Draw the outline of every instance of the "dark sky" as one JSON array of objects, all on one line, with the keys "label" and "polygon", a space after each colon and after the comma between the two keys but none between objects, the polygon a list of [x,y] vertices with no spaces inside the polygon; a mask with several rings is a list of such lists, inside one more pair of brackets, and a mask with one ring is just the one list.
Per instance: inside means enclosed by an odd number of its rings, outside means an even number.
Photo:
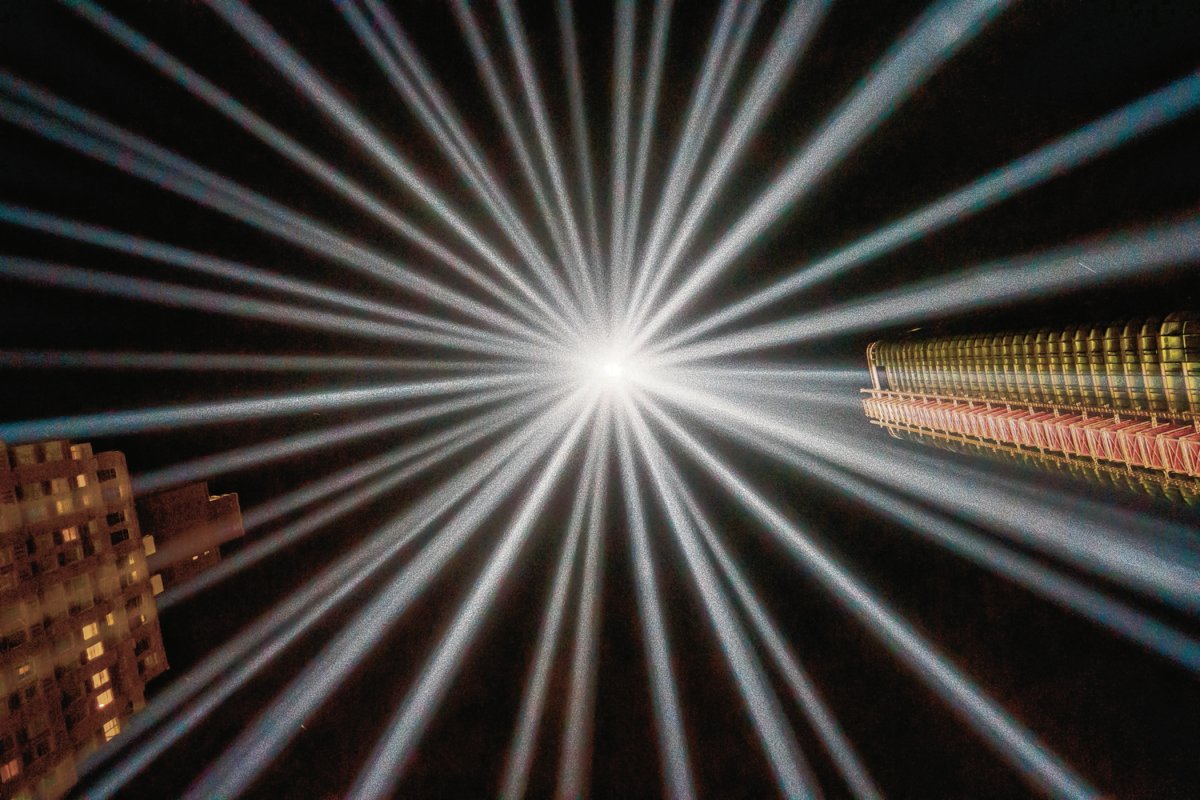
[{"label": "dark sky", "polygon": [[[836,248],[1054,138],[1189,73],[1200,60],[1200,6],[1193,2],[1078,2],[1019,3],[928,81],[739,260],[735,274],[701,298],[709,309]],[[805,479],[732,449],[732,455],[893,604],[1081,772],[1115,797],[1186,797],[1200,788],[1200,691],[1194,679],[910,535]],[[735,507],[716,505],[733,546],[886,792],[898,798],[1023,797],[1025,786],[812,582],[762,540]],[[0,5],[0,66],[398,259],[420,264],[424,256],[56,3],[19,2]],[[966,265],[1195,215],[1200,203],[1200,116],[1193,114],[1066,175],[911,245],[771,313],[772,319],[955,271]],[[390,289],[249,226],[0,123],[0,200],[188,247],[363,294],[385,296]],[[570,498],[560,489],[404,781],[403,797],[483,797],[495,792]],[[415,350],[73,292],[39,289],[0,279],[0,348],[422,356]],[[487,556],[484,536],[391,632],[375,656],[349,679],[252,793],[262,797],[334,797],[344,790]],[[710,215],[693,251],[702,255],[918,15],[924,2],[837,2]],[[129,1],[104,6],[392,204],[439,232],[436,221],[201,3]],[[660,785],[626,534],[614,497],[605,592],[593,791],[596,797],[651,797]],[[769,797],[770,776],[695,596],[680,569],[660,569],[698,779],[706,797]],[[348,385],[349,375],[4,370],[0,378],[0,419],[6,421]],[[501,239],[329,2],[254,4],[270,23],[494,242]],[[163,685],[454,470],[451,465],[321,532],[312,541],[163,617],[171,668]],[[967,331],[1121,318],[1200,306],[1194,264],[1144,278],[927,322],[929,329]],[[535,210],[446,4],[436,0],[390,4],[529,219]],[[317,630],[130,789],[130,798],[175,795],[336,631]],[[359,418],[358,411],[96,440],[98,447],[123,450],[136,473],[243,444]],[[647,186],[660,187],[716,13],[716,3],[680,0],[675,10]],[[385,450],[429,427],[336,447],[259,470],[212,476],[213,491],[240,493],[243,509]],[[579,2],[577,10],[592,140],[603,187],[607,185],[612,9],[608,2]],[[164,266],[0,224],[0,251],[131,275],[166,278]],[[521,7],[561,147],[567,153],[569,127],[552,3],[522,2]],[[884,328],[771,355],[859,367],[866,342],[897,331]],[[549,795],[561,705],[552,701],[529,796]],[[791,708],[799,738],[832,798],[844,791],[808,728]],[[756,63],[785,4],[768,1],[747,56]],[[1192,520],[1181,511],[1134,497],[1117,501],[1159,517]],[[492,48],[504,54],[497,13],[479,3]],[[639,3],[639,60],[645,60],[650,6]],[[225,290],[231,287],[180,272],[169,281]],[[659,538],[659,564],[679,563],[666,537]],[[396,304],[419,308],[415,298],[395,294]],[[745,68],[734,85],[735,98],[750,76]],[[1096,490],[1062,483],[1083,496]]]}]

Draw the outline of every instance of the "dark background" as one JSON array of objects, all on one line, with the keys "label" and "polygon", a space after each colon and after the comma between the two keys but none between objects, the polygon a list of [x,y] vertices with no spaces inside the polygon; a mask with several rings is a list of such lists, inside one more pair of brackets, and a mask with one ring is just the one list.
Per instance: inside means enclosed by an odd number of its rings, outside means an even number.
[{"label": "dark background", "polygon": [[[1079,2],[1020,3],[939,71],[753,247],[693,311],[709,308],[854,239],[1087,122],[1187,74],[1200,62],[1200,6],[1192,2]],[[899,529],[809,480],[731,447],[726,450],[856,572],[1089,780],[1120,797],[1189,797],[1200,788],[1200,692],[1193,678]],[[729,541],[885,791],[899,798],[1022,797],[1026,786],[733,507],[713,502]],[[421,265],[423,255],[336,197],[69,11],[51,2],[0,5],[0,66],[398,259]],[[1193,115],[769,312],[776,319],[998,258],[1195,215],[1200,199],[1200,117]],[[10,126],[0,126],[0,200],[230,258],[363,294],[390,292],[368,278]],[[400,788],[405,797],[477,797],[495,793],[571,496],[565,484],[556,495]],[[0,280],[0,349],[408,355],[392,346]],[[497,532],[487,531],[396,627],[376,653],[306,726],[254,794],[263,797],[334,797],[346,788],[482,565]],[[692,253],[702,255],[922,10],[922,2],[836,3],[714,209]],[[391,203],[441,234],[432,217],[200,3],[120,2],[105,7]],[[706,797],[770,796],[771,776],[669,536],[654,539],[696,775]],[[653,796],[659,784],[642,645],[619,497],[611,500],[593,776],[596,797]],[[165,684],[455,469],[452,463],[161,619],[171,668]],[[0,376],[0,419],[7,421],[349,385],[339,375],[5,370]],[[257,9],[495,243],[502,239],[329,3],[257,3]],[[1198,306],[1195,265],[1183,264],[1148,277],[928,322],[929,330],[952,332],[1124,318]],[[449,11],[440,1],[414,0],[392,6],[529,220],[537,216]],[[336,631],[315,632],[129,789],[129,797],[175,795]],[[227,448],[360,417],[361,410],[93,441],[125,452],[135,473]],[[659,187],[716,14],[715,3],[679,2],[672,18],[670,49],[647,186]],[[260,470],[212,476],[214,492],[238,491],[243,509],[385,450],[436,425],[345,444]],[[612,7],[587,1],[576,6],[598,187],[607,183]],[[253,293],[102,250],[0,225],[0,251],[191,285]],[[571,141],[553,5],[520,4],[563,154]],[[769,355],[809,363],[860,366],[867,341],[899,331],[881,329]],[[563,675],[557,672],[529,796],[552,792]],[[803,745],[832,797],[844,791],[804,721],[786,702]],[[1122,494],[1109,500],[1162,518],[1195,524],[1185,511]],[[784,5],[769,1],[745,62],[755,64]],[[506,56],[497,14],[478,5],[497,58]],[[850,436],[872,434],[856,413],[829,411]],[[1090,486],[1048,480],[1077,495],[1102,496]],[[639,36],[648,39],[650,7],[639,5]],[[722,497],[694,470],[703,497]],[[731,97],[750,79],[744,68]],[[879,447],[904,446],[876,435]]]}]

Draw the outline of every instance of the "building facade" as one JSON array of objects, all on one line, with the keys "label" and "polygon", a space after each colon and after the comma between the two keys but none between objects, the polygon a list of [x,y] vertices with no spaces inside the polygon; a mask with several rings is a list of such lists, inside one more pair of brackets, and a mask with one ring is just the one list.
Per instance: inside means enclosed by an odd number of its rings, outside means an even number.
[{"label": "building facade", "polygon": [[866,351],[873,387],[864,390],[864,410],[871,421],[898,437],[911,438],[963,450],[985,450],[1045,466],[1158,493],[1193,504],[1200,504],[1200,314],[1183,312],[1157,317],[1017,332],[875,342]]},{"label": "building facade", "polygon": [[143,532],[153,537],[154,551],[148,558],[152,587],[155,594],[186,581],[217,564],[221,560],[220,545],[245,534],[237,494],[210,495],[207,483],[199,482],[138,497],[135,504]]},{"label": "building facade", "polygon": [[125,720],[145,704],[145,684],[168,668],[151,588],[146,550],[153,551],[153,541],[142,538],[123,454],[115,452],[94,454],[89,444],[52,441],[11,447],[0,444],[0,689],[4,698],[0,713],[0,798],[59,798],[76,782],[75,762],[119,733]]}]

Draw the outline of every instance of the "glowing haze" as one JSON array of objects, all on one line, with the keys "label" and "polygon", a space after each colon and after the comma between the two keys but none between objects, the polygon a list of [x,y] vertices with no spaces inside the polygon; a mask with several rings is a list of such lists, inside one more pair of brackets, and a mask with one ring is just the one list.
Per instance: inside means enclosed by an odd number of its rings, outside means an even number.
[{"label": "glowing haze", "polygon": [[[372,161],[379,181],[362,184],[269,119],[91,0],[62,3],[343,202],[422,254],[409,264],[287,205],[270,187],[251,187],[184,156],[182,143],[152,141],[9,72],[0,71],[0,119],[296,247],[381,289],[369,296],[24,206],[0,204],[0,221],[160,266],[150,278],[0,254],[0,279],[393,345],[397,359],[208,354],[0,352],[0,363],[25,369],[234,370],[361,373],[354,389],[296,392],[0,423],[0,440],[127,435],[357,409],[364,418],[217,453],[138,476],[140,490],[255,468],[400,430],[399,445],[374,459],[303,485],[246,512],[253,542],[196,582],[159,598],[163,610],[210,588],[383,498],[397,497],[395,516],[162,692],[80,770],[90,797],[118,797],[140,775],[168,764],[172,747],[315,629],[333,633],[190,786],[189,800],[239,796],[252,788],[344,681],[473,544],[488,548],[387,722],[363,759],[346,796],[381,799],[395,793],[508,584],[520,580],[529,541],[555,519],[552,574],[538,626],[511,738],[496,744],[499,795],[523,797],[538,759],[551,759],[558,798],[586,797],[590,783],[606,571],[616,535],[627,537],[631,591],[653,726],[663,794],[680,799],[698,794],[696,739],[679,685],[671,606],[661,591],[665,571],[682,575],[721,654],[711,665],[728,679],[754,734],[751,746],[783,797],[883,797],[872,768],[736,556],[730,536],[765,542],[835,600],[857,632],[872,637],[1009,770],[1048,797],[1097,797],[1091,782],[954,659],[713,445],[714,438],[816,483],[1197,676],[1200,643],[1178,619],[1200,611],[1200,553],[1184,531],[1080,500],[1067,513],[1051,494],[964,470],[944,476],[936,463],[821,423],[823,409],[854,404],[862,374],[788,362],[765,366],[750,360],[769,348],[1066,290],[1197,261],[1200,247],[1194,219],[972,267],[948,278],[819,311],[750,324],[743,319],[1095,158],[1200,107],[1200,74],[1194,74],[1035,151],[755,292],[703,295],[757,242],[781,229],[811,190],[932,76],[1004,14],[1008,0],[942,0],[921,13],[758,191],[734,203],[733,224],[702,238],[715,206],[825,18],[828,1],[796,2],[764,22],[760,1],[721,3],[695,75],[667,75],[672,2],[614,4],[611,109],[586,107],[585,76],[571,0],[556,3],[562,73],[540,75],[520,9],[507,0],[485,21],[466,0],[449,3],[479,78],[479,103],[503,128],[521,195],[501,179],[456,104],[422,57],[419,37],[404,30],[381,0],[334,0],[337,11],[475,205],[460,209],[301,52],[242,0],[203,0],[310,111]],[[664,82],[692,87],[675,142],[655,138]],[[569,136],[556,129],[549,91],[567,96]],[[745,529],[722,529],[723,510],[734,509]],[[609,154],[589,141],[603,120]],[[442,355],[416,360],[402,354],[416,345]],[[422,210],[410,217],[393,195]],[[448,478],[438,466],[463,464]]]}]

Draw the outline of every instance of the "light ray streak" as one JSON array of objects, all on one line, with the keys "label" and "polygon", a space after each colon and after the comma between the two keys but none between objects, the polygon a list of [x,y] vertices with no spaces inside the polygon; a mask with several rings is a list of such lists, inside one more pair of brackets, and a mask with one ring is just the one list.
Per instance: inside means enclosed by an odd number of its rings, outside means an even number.
[{"label": "light ray streak", "polygon": [[[434,330],[357,318],[316,310],[300,310],[289,304],[175,284],[94,271],[65,265],[8,256],[0,254],[0,277],[35,284],[154,303],[167,307],[184,308],[222,315],[267,321],[284,326],[334,332],[361,338],[398,342],[417,342],[451,349],[511,358],[521,356],[531,361],[546,361],[546,351],[494,334],[489,337],[476,329],[429,318]],[[426,324],[423,315],[412,315],[421,324]]]},{"label": "light ray streak", "polygon": [[[419,199],[511,285],[520,287],[524,294],[536,293],[509,264],[446,199],[440,196],[394,148],[390,147],[356,110],[261,17],[239,0],[205,0],[206,4],[213,10],[304,96],[349,137],[371,155],[410,192]],[[523,308],[523,303],[473,268],[462,275],[489,292],[497,292],[514,308]]]},{"label": "light ray streak", "polygon": [[[467,43],[492,106],[501,121],[505,134],[521,168],[521,172],[533,195],[541,218],[559,260],[564,264],[571,261],[570,246],[566,243],[564,228],[540,178],[539,173],[514,111],[485,37],[468,3],[461,0],[452,0],[451,6],[462,34]],[[567,269],[565,273],[576,301],[570,305],[579,312],[572,317],[581,321],[585,300],[582,289],[574,272]]]},{"label": "light ray streak", "polygon": [[[517,482],[534,468],[549,439],[561,429],[547,418],[535,443],[522,459],[512,459],[492,481],[436,535],[421,550],[373,600],[364,606],[354,618],[255,720],[184,795],[185,800],[205,800],[212,797],[233,797],[246,789],[295,734],[300,724],[312,714],[365,656],[408,607],[438,575],[497,505],[502,502]],[[553,460],[577,439],[587,415],[577,417],[565,439],[561,439]],[[573,396],[576,411],[580,400]],[[553,473],[542,471],[543,478]]]},{"label": "light ray streak", "polygon": [[[632,328],[639,329],[698,230],[703,217],[707,214],[736,162],[761,124],[826,13],[831,0],[793,0],[779,24],[731,123],[720,143],[676,230],[671,233],[671,247],[660,259],[655,252],[653,281],[636,296],[636,306],[630,317]],[[698,159],[701,141],[697,138],[695,155]],[[669,227],[664,220],[662,236],[667,234]]]},{"label": "light ray streak", "polygon": [[626,308],[637,243],[637,238],[650,151],[654,129],[671,15],[674,0],[656,0],[653,12],[649,56],[643,71],[644,77],[640,123],[631,184],[623,247],[613,258],[617,286],[613,296],[619,308]]},{"label": "light ray streak", "polygon": [[[370,51],[383,72],[483,204],[553,298],[558,307],[551,306],[542,295],[523,283],[516,286],[568,339],[576,335],[562,313],[570,314],[573,304],[566,289],[529,233],[496,180],[475,143],[464,130],[464,125],[428,72],[423,62],[388,9],[374,0],[362,0],[386,40],[386,44],[352,0],[337,0],[336,5],[366,48]],[[408,70],[408,75],[396,60],[397,55]]]},{"label": "light ray streak", "polygon": [[539,631],[537,648],[523,695],[516,729],[505,764],[500,796],[506,800],[516,800],[525,796],[549,686],[550,674],[559,646],[560,634],[570,591],[571,576],[574,571],[585,522],[585,514],[598,515],[596,487],[603,480],[602,473],[607,470],[609,437],[607,431],[609,410],[604,407],[599,413],[603,415],[603,422],[594,427],[578,489],[574,498],[563,541],[563,546],[550,590],[550,599]]},{"label": "light ray streak", "polygon": [[1029,189],[1095,160],[1139,137],[1195,111],[1200,105],[1200,71],[1092,122],[1016,160],[853,243],[809,265],[796,268],[789,276],[668,338],[658,346],[667,350],[838,276],[916,240],[928,236],[950,224],[960,222]]},{"label": "light ray streak", "polygon": [[64,370],[104,370],[269,373],[348,372],[470,371],[475,372],[502,369],[497,364],[484,361],[465,361],[344,356],[275,355],[230,353],[190,353],[0,350],[0,366],[13,369]]},{"label": "light ray streak", "polygon": [[756,446],[831,486],[837,491],[897,521],[907,529],[973,563],[1016,583],[1039,597],[1075,612],[1094,623],[1130,640],[1196,673],[1200,673],[1200,641],[1135,609],[1027,557],[977,535],[944,516],[930,512],[896,494],[878,489],[852,473],[832,467],[756,436]]},{"label": "light ray streak", "polygon": [[583,571],[581,578],[578,607],[563,733],[560,747],[556,794],[557,800],[578,800],[584,796],[589,774],[595,703],[597,650],[600,632],[603,591],[605,535],[605,502],[608,492],[609,438],[602,441],[605,450],[592,490]]},{"label": "light ray streak", "polygon": [[[767,229],[829,173],[852,148],[865,138],[939,67],[970,42],[1012,0],[944,0],[925,13],[889,51],[856,90],[829,119],[807,147],[802,149],[723,237],[695,267],[639,332],[639,344],[658,331],[682,306],[709,284]],[[650,308],[658,293],[651,293],[643,307]]]},{"label": "light ray streak", "polygon": [[1200,550],[1191,531],[1161,522],[1152,523],[1112,507],[1078,501],[1068,504],[1046,497],[1045,489],[1018,491],[992,476],[960,469],[949,473],[938,462],[905,452],[901,455],[866,441],[856,446],[853,436],[816,425],[795,426],[783,414],[771,417],[763,403],[748,405],[659,381],[651,389],[691,410],[705,409],[730,422],[723,427],[733,435],[753,429],[780,442],[942,508],[957,518],[979,525],[1105,579],[1183,609],[1200,611]]},{"label": "light ray streak", "polygon": [[[477,494],[458,517],[462,519],[478,519],[493,507],[548,446],[554,422],[578,401],[574,396],[556,406],[539,427],[529,423],[498,444],[411,509],[380,528],[366,545],[354,549],[205,659],[134,717],[114,746],[100,750],[81,766],[82,777],[125,754],[91,790],[99,798],[110,798],[277,657],[301,635],[349,597],[429,527],[497,470],[498,490]],[[145,735],[170,718],[171,724],[145,739]],[[200,698],[182,710],[195,694]]]},{"label": "light ray streak", "polygon": [[515,397],[528,391],[528,386],[511,386],[474,393],[468,396],[372,419],[357,421],[298,434],[201,457],[135,476],[132,481],[134,494],[143,494],[210,476],[223,475],[254,468],[321,449],[348,444],[357,439],[388,432],[413,423]]},{"label": "light ray streak", "polygon": [[628,400],[626,406],[627,418],[633,430],[633,437],[645,459],[669,521],[669,527],[684,554],[689,574],[701,598],[713,629],[776,779],[781,795],[790,798],[820,798],[822,794],[818,783],[800,749],[767,676],[729,602],[710,563],[705,556],[700,542],[675,490],[679,477],[636,407]]},{"label": "light ray streak", "polygon": [[[252,544],[225,558],[215,566],[162,594],[157,599],[159,610],[164,611],[287,548],[351,510],[377,499],[386,492],[440,464],[466,448],[530,415],[536,409],[550,403],[544,399],[502,408],[474,420],[391,450],[383,455],[344,470],[250,509],[243,519],[244,531],[249,533],[303,507],[338,493],[337,499],[280,530],[254,540]],[[355,483],[363,484],[352,490]]]},{"label": "light ray streak", "polygon": [[[314,220],[201,167],[172,152],[0,71],[0,87],[59,116],[65,123],[23,106],[0,100],[0,118],[36,134],[208,207],[380,280],[459,310],[537,343],[543,335],[539,330],[397,263],[395,259],[384,256],[335,233]],[[512,305],[512,298],[484,276],[472,270],[462,275]]]},{"label": "light ray streak", "polygon": [[[198,98],[214,108],[294,164],[388,227],[461,273],[472,269],[467,263],[439,243],[406,218],[399,214],[286,134],[251,111],[218,87],[108,12],[88,0],[59,0]],[[546,321],[555,322],[558,318],[550,309],[543,309],[547,314]]]},{"label": "light ray streak", "polygon": [[[1170,267],[1200,260],[1200,219],[1193,217],[1182,221],[1072,244],[1049,251],[987,263],[949,275],[793,319],[766,324],[681,347],[660,358],[665,364],[732,354],[908,322],[945,317],[995,305],[1004,305],[1109,283],[1136,276],[1143,278]],[[1079,269],[1081,261],[1091,268],[1086,271]]]},{"label": "light ray streak", "polygon": [[619,467],[631,543],[631,552],[645,653],[649,673],[655,724],[663,773],[664,792],[674,800],[695,797],[695,784],[688,753],[678,695],[678,686],[671,664],[670,646],[654,573],[654,566],[647,528],[646,507],[643,503],[626,417],[620,414],[617,419]]},{"label": "light ray streak", "polygon": [[588,237],[590,262],[596,274],[598,283],[602,283],[602,259],[595,186],[595,180],[586,110],[584,104],[583,79],[579,59],[572,0],[558,0],[556,7],[562,47],[563,68],[567,81],[567,91],[570,110],[574,149],[577,157]]},{"label": "light ray streak", "polygon": [[[637,272],[630,298],[639,298],[646,293],[646,280],[654,274],[667,231],[677,218],[685,192],[701,154],[702,147],[723,103],[725,93],[731,83],[762,7],[762,0],[749,0],[742,9],[740,0],[724,0],[699,73],[699,77],[686,113],[683,131],[673,157],[660,200],[657,204],[648,241],[640,259],[643,268]],[[634,308],[626,302],[624,324],[629,325]],[[734,30],[734,19],[738,19],[737,32],[732,44],[728,41]],[[741,7],[741,18],[736,15]]]},{"label": "light ray streak", "polygon": [[631,0],[615,0],[613,76],[612,83],[612,132],[610,142],[610,175],[609,248],[607,266],[611,325],[616,326],[618,277],[614,263],[621,253],[622,237],[627,226],[627,198],[628,192],[630,139],[633,87],[633,52],[636,29],[636,3]]},{"label": "light ray streak", "polygon": [[[391,796],[431,718],[465,659],[466,652],[483,623],[498,593],[536,522],[535,517],[542,509],[563,474],[565,466],[595,407],[594,399],[588,403],[587,412],[576,421],[525,498],[517,515],[511,523],[468,596],[461,605],[451,625],[422,669],[420,677],[389,724],[346,796],[355,800],[374,800]],[[592,426],[585,458],[587,467],[580,475],[578,494],[593,480],[597,466],[596,453],[600,438],[607,435],[607,425]]]},{"label": "light ray streak", "polygon": [[183,429],[191,427],[286,416],[324,410],[338,409],[487,389],[529,381],[531,376],[505,376],[464,378],[382,385],[366,388],[328,390],[320,392],[296,393],[238,400],[77,415],[0,424],[0,439],[12,442],[106,436]]},{"label": "light ray streak", "polygon": [[796,656],[728,552],[677,471],[671,478],[671,482],[704,540],[725,579],[731,586],[739,602],[800,707],[813,727],[856,800],[882,800],[884,795],[875,784],[855,749],[821,695],[817,687]]},{"label": "light ray streak", "polygon": [[744,508],[758,518],[765,528],[864,625],[880,638],[881,642],[968,723],[998,754],[1036,788],[1051,796],[1073,798],[1096,798],[1100,794],[913,629],[904,619],[887,608],[870,590],[748,485],[742,478],[651,401],[645,406],[683,448],[731,493]]},{"label": "light ray streak", "polygon": [[318,284],[313,284],[239,262],[227,260],[106,228],[63,218],[19,206],[0,204],[0,221],[56,235],[60,237],[97,245],[116,251],[167,264],[187,270],[241,284],[262,288],[353,310],[400,320],[409,320],[412,315],[392,305],[374,301]]},{"label": "light ray streak", "polygon": [[512,0],[498,0],[503,26],[518,73],[523,93],[532,118],[536,135],[550,179],[556,201],[559,205],[574,265],[579,274],[583,297],[594,317],[601,313],[601,304],[580,236],[574,210],[549,122],[543,94],[519,12]]}]

